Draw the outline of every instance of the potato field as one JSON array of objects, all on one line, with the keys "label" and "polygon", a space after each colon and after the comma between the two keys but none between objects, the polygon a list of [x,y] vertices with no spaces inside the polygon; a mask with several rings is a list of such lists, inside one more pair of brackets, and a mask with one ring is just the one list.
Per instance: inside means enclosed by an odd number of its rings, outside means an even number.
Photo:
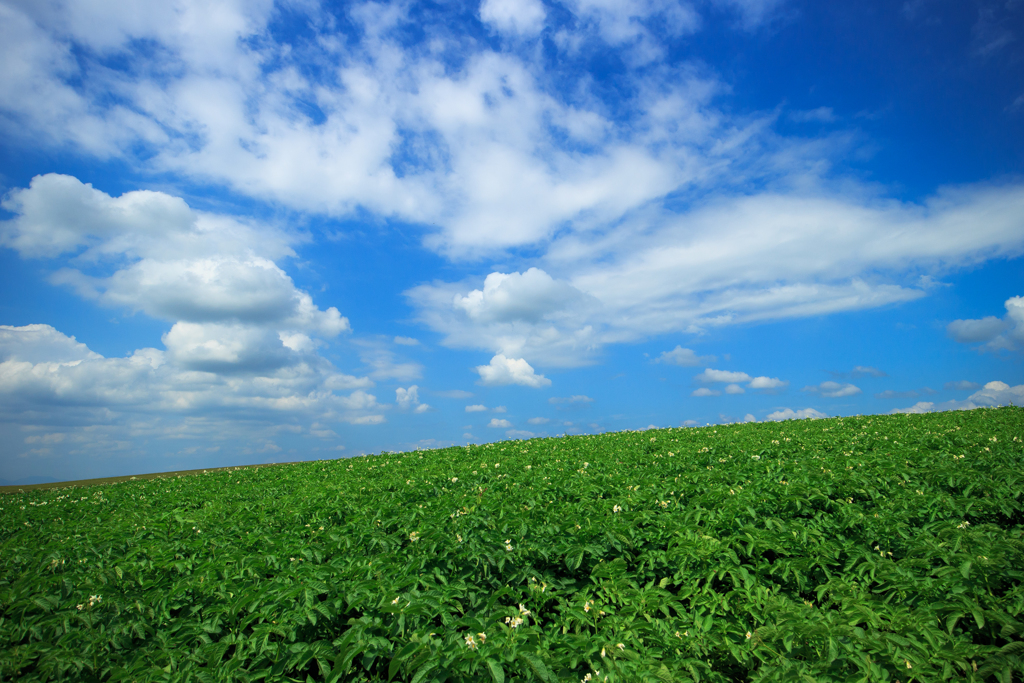
[{"label": "potato field", "polygon": [[413,682],[609,681],[1020,681],[1024,664],[1024,409],[1011,407],[919,415],[871,416],[571,436],[225,471],[97,486],[26,491],[0,497],[0,681],[390,681]]}]

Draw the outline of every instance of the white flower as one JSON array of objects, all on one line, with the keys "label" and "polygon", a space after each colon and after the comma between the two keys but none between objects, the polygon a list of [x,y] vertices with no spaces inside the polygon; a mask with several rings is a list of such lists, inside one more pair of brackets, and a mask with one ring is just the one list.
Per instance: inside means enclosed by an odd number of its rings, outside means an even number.
[{"label": "white flower", "polygon": [[613,513],[618,513],[622,511],[622,508],[618,505],[617,504],[613,506]]},{"label": "white flower", "polygon": [[391,604],[394,605],[398,604],[400,600],[400,597],[396,597],[392,602],[391,600]]},{"label": "white flower", "polygon": [[619,643],[615,646],[617,647],[621,650],[619,651],[623,651],[625,650],[625,646],[623,643]]},{"label": "white flower", "polygon": [[419,532],[415,531],[409,534],[409,538],[411,542],[416,542],[421,539],[420,538]]},{"label": "white flower", "polygon": [[465,637],[465,642],[468,648],[472,650],[476,650],[478,646],[477,643],[472,634],[467,634]]},{"label": "white flower", "polygon": [[505,548],[507,552],[512,552],[513,548],[511,544],[510,539],[506,539],[505,544]]},{"label": "white flower", "polygon": [[518,607],[521,615],[526,616],[530,615],[532,613],[524,607],[523,604],[520,603]]}]

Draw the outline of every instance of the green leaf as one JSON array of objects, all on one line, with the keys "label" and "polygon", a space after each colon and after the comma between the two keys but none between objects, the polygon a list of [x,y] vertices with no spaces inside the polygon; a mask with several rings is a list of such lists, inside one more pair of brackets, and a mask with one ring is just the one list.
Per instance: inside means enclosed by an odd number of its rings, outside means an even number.
[{"label": "green leaf", "polygon": [[503,669],[499,663],[489,658],[488,657],[485,661],[494,683],[504,683],[505,677]]},{"label": "green leaf", "polygon": [[410,642],[400,649],[394,656],[389,664],[388,677],[389,682],[393,678],[400,668],[401,662],[422,647],[422,643]]},{"label": "green leaf", "polygon": [[527,652],[520,652],[518,656],[525,661],[541,681],[548,683],[553,683],[557,680],[554,674],[538,656]]}]

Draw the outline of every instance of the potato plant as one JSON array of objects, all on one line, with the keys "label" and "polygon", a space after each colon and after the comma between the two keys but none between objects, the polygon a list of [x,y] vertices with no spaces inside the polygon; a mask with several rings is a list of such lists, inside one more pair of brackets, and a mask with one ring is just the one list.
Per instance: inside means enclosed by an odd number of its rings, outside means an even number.
[{"label": "potato plant", "polygon": [[1019,680],[1024,658],[1024,409],[1014,407],[924,415],[872,416],[572,436],[264,467],[98,486],[29,491],[0,498],[0,679],[34,681],[399,681],[416,683],[534,681],[862,681]]}]

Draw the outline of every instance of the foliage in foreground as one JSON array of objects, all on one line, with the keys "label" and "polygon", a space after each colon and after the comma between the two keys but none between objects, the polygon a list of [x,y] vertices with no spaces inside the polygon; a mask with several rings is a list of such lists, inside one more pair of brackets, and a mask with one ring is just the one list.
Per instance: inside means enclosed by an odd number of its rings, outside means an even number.
[{"label": "foliage in foreground", "polygon": [[845,418],[579,436],[377,456],[14,495],[0,499],[0,679],[35,681],[534,681],[863,681],[1012,680],[1024,657],[1024,499],[1024,408],[923,415]]}]

